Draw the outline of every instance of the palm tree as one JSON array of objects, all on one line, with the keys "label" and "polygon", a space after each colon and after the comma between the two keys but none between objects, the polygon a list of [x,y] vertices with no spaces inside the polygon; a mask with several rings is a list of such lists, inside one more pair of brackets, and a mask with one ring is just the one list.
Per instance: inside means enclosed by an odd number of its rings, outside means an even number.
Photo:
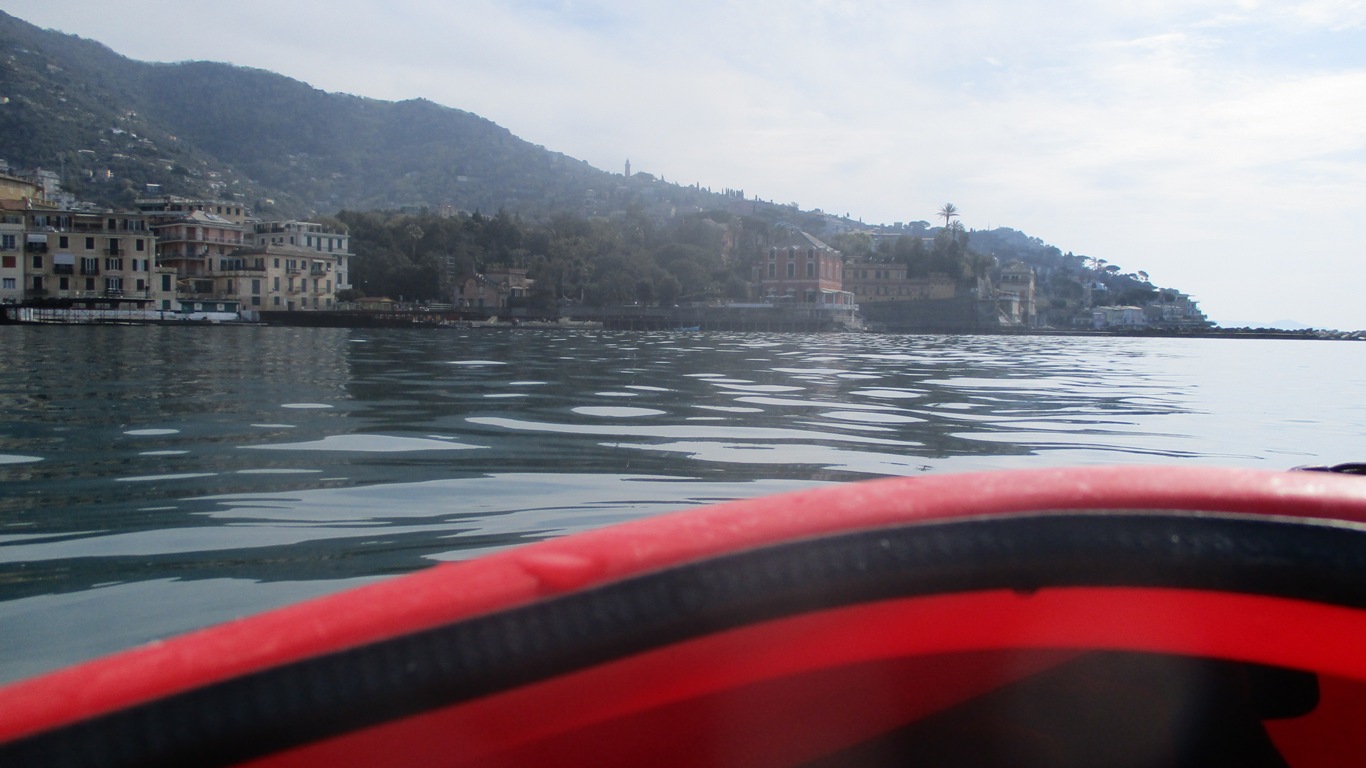
[{"label": "palm tree", "polygon": [[954,204],[950,203],[947,203],[939,210],[938,215],[945,220],[945,228],[948,229],[950,225],[951,219],[959,216],[958,210]]}]

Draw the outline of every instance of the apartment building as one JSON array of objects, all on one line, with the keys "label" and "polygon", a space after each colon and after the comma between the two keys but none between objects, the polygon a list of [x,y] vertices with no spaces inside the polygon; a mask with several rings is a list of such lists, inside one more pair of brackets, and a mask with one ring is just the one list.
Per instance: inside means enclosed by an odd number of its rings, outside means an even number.
[{"label": "apartment building", "polygon": [[34,208],[49,209],[54,207],[47,203],[42,187],[33,182],[5,173],[0,173],[0,304],[20,304],[25,298],[26,285],[24,256],[26,251],[26,212]]},{"label": "apartment building", "polygon": [[184,217],[196,212],[212,215],[243,226],[251,219],[251,211],[239,203],[233,203],[220,200],[183,198],[172,194],[155,197],[141,198],[135,201],[135,207],[156,221],[170,220]]},{"label": "apartment building", "polygon": [[275,311],[322,310],[335,309],[339,283],[339,266],[342,262],[340,254],[321,252],[303,247],[283,245],[268,245],[244,249],[220,260],[213,277],[215,294],[239,302],[242,309]]},{"label": "apartment building", "polygon": [[331,277],[336,291],[350,289],[349,276],[349,234],[332,231],[321,223],[292,220],[282,221],[256,222],[250,237],[252,248],[264,248],[270,246],[299,248],[318,254],[326,254],[334,259]]},{"label": "apartment building", "polygon": [[156,257],[157,238],[144,215],[131,212],[73,211],[33,208],[24,210],[24,250],[22,256],[24,275],[24,299],[29,300],[78,300],[85,302],[135,303],[153,308],[171,308],[176,291],[169,270],[158,268]]},{"label": "apartment building", "polygon": [[21,211],[0,208],[0,304],[11,304],[20,303],[24,297],[24,278],[23,247],[25,243],[25,227],[24,216]]}]

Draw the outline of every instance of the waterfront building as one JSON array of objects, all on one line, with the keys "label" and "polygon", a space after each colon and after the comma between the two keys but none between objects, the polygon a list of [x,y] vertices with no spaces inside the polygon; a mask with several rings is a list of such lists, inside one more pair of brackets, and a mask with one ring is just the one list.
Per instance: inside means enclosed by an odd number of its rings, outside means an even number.
[{"label": "waterfront building", "polygon": [[761,295],[768,301],[795,302],[818,305],[853,306],[855,302],[852,294],[843,289],[843,257],[840,252],[806,232],[792,231],[784,242],[770,247],[757,267]]},{"label": "waterfront building", "polygon": [[232,255],[247,245],[249,211],[241,205],[223,201],[191,199],[168,195],[137,200],[136,205],[147,219],[157,238],[156,266],[172,275],[178,302],[175,308],[184,311],[226,311],[236,300],[233,291],[224,290],[230,281],[222,279],[218,273],[224,263],[232,263]]},{"label": "waterfront building", "polygon": [[226,257],[219,259],[214,272],[214,294],[228,300],[237,301],[243,310],[291,311],[335,309],[340,259],[337,253],[318,252],[304,247],[284,245],[267,245],[241,249]]},{"label": "waterfront building", "polygon": [[41,185],[3,172],[0,176],[0,304],[21,303],[25,297],[26,283],[25,279],[26,223],[25,212],[37,206],[44,209],[50,209]]},{"label": "waterfront building", "polygon": [[1153,326],[1169,329],[1207,328],[1211,325],[1204,313],[1199,308],[1195,300],[1187,294],[1171,289],[1162,289],[1159,293],[1157,300],[1145,306],[1144,310],[1148,323]]},{"label": "waterfront building", "polygon": [[843,284],[845,289],[851,292],[860,304],[893,301],[948,299],[955,298],[957,291],[956,281],[946,275],[936,274],[918,278],[908,278],[906,265],[896,262],[885,263],[861,261],[845,264],[843,271]]},{"label": "waterfront building", "polygon": [[471,273],[456,281],[454,305],[462,309],[473,309],[494,312],[503,311],[527,297],[534,282],[527,277],[527,269],[495,265],[481,273]]},{"label": "waterfront building", "polygon": [[24,275],[23,246],[25,242],[25,225],[23,213],[17,210],[0,209],[0,304],[11,304],[20,303],[24,297]]},{"label": "waterfront building", "polygon": [[1000,321],[1003,326],[1021,326],[1031,328],[1037,326],[1037,318],[1035,294],[1035,278],[1033,269],[1021,262],[1015,261],[1003,268],[996,289]]},{"label": "waterfront building", "polygon": [[1136,306],[1104,306],[1092,308],[1092,327],[1096,329],[1136,329],[1146,327],[1147,323],[1144,309]]},{"label": "waterfront building", "polygon": [[78,211],[26,207],[24,211],[24,251],[22,255],[24,300],[73,301],[92,306],[117,306],[130,303],[147,308],[171,308],[175,297],[175,286],[167,270],[159,269],[156,260],[156,237],[144,215],[136,212]]},{"label": "waterfront building", "polygon": [[253,231],[249,236],[251,247],[259,249],[271,246],[300,248],[319,254],[324,252],[335,259],[331,277],[334,283],[335,292],[351,288],[349,281],[349,235],[344,232],[335,232],[320,223],[293,220],[281,221],[255,222]]},{"label": "waterfront building", "polygon": [[218,262],[246,246],[246,226],[232,221],[217,214],[196,210],[171,216],[157,213],[153,219],[159,246],[157,257],[158,263],[175,271],[184,290],[189,293],[205,293],[202,289],[212,277]]}]

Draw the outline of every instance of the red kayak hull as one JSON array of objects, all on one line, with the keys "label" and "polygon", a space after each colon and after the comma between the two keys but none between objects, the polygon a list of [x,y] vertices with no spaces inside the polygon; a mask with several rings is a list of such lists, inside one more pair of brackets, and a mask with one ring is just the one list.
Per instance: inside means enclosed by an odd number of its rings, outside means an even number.
[{"label": "red kayak hull", "polygon": [[[79,764],[368,765],[802,765],[825,759],[916,723],[933,722],[1002,690],[1066,678],[1113,691],[1137,684],[1093,659],[1198,659],[1307,671],[1318,681],[1313,711],[1262,723],[1275,748],[1293,765],[1336,765],[1359,757],[1366,742],[1350,725],[1366,714],[1366,590],[1353,569],[1366,560],[1366,479],[1327,474],[1132,467],[1027,471],[881,480],[693,509],[455,563],[159,642],[0,689],[0,755]],[[1027,744],[1055,744],[1045,725],[1025,726]],[[214,702],[220,692],[230,711],[207,726]],[[167,744],[142,744],[169,729]]]}]

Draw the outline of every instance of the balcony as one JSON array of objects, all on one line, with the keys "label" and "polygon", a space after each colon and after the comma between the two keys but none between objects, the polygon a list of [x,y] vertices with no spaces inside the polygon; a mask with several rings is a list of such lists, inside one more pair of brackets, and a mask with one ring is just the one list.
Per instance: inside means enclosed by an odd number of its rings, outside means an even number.
[{"label": "balcony", "polygon": [[146,289],[142,290],[65,290],[33,289],[25,289],[25,299],[57,299],[80,300],[117,299],[127,300],[132,299],[152,299],[152,292]]},{"label": "balcony", "polygon": [[183,234],[162,232],[157,234],[158,241],[162,243],[201,243],[230,245],[236,247],[245,247],[247,244],[243,238],[211,237],[194,237]]},{"label": "balcony", "polygon": [[158,265],[168,262],[189,260],[196,261],[203,261],[208,257],[207,254],[197,254],[181,251],[168,251],[162,250],[157,260]]}]

